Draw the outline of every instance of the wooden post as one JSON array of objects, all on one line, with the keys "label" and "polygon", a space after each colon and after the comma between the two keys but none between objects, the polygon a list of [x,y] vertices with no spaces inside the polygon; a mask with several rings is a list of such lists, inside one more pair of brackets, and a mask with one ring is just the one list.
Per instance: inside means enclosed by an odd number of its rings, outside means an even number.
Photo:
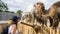
[{"label": "wooden post", "polygon": [[0,25],[0,33],[2,30],[2,25]]},{"label": "wooden post", "polygon": [[57,29],[57,34],[60,34],[59,31],[59,29]]},{"label": "wooden post", "polygon": [[56,34],[55,29],[51,31],[53,31],[53,34]]},{"label": "wooden post", "polygon": [[50,27],[48,27],[48,31],[50,32]]},{"label": "wooden post", "polygon": [[22,24],[18,23],[17,28],[19,32],[19,34],[21,34],[22,30],[21,26],[22,28]]},{"label": "wooden post", "polygon": [[52,28],[51,26],[50,28],[50,34],[52,34],[53,33]]}]

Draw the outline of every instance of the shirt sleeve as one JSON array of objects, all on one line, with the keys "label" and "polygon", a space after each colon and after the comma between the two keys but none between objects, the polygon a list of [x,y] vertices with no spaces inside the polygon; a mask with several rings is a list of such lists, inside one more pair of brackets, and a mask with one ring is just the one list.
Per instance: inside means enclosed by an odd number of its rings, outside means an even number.
[{"label": "shirt sleeve", "polygon": [[16,25],[12,25],[11,34],[15,34],[16,32]]}]

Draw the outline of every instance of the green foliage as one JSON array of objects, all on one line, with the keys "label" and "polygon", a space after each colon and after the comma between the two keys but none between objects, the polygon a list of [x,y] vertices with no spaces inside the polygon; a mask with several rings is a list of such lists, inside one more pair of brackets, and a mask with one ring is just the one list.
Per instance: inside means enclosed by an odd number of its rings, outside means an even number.
[{"label": "green foliage", "polygon": [[13,13],[15,12],[10,12]]},{"label": "green foliage", "polygon": [[3,12],[1,9],[0,12]]},{"label": "green foliage", "polygon": [[20,10],[19,10],[15,13],[20,14],[23,12]]},{"label": "green foliage", "polygon": [[2,1],[0,0],[0,10],[4,11],[8,10],[8,8],[7,4],[6,4]]},{"label": "green foliage", "polygon": [[9,13],[13,13],[15,12],[9,11],[3,11]]}]

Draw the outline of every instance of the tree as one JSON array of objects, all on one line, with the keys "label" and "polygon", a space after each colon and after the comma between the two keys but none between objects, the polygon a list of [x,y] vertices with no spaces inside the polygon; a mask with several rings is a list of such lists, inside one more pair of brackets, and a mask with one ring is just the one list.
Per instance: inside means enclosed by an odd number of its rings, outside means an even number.
[{"label": "tree", "polygon": [[21,15],[22,11],[20,10],[19,10],[15,13],[19,14],[20,19],[21,19]]},{"label": "tree", "polygon": [[20,14],[23,12],[20,10],[19,10],[15,13]]},{"label": "tree", "polygon": [[6,4],[2,1],[0,0],[0,10],[4,11],[8,10],[8,8],[7,4]]}]

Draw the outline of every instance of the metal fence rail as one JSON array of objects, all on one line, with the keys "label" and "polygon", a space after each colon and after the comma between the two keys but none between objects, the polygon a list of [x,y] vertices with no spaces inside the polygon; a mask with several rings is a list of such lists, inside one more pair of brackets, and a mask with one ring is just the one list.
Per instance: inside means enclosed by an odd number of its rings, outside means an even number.
[{"label": "metal fence rail", "polygon": [[0,24],[7,23],[9,22],[7,21],[0,21]]},{"label": "metal fence rail", "polygon": [[14,16],[19,16],[19,14],[14,13],[4,12],[0,12],[0,20],[5,21],[3,20],[7,20],[13,17]]}]

